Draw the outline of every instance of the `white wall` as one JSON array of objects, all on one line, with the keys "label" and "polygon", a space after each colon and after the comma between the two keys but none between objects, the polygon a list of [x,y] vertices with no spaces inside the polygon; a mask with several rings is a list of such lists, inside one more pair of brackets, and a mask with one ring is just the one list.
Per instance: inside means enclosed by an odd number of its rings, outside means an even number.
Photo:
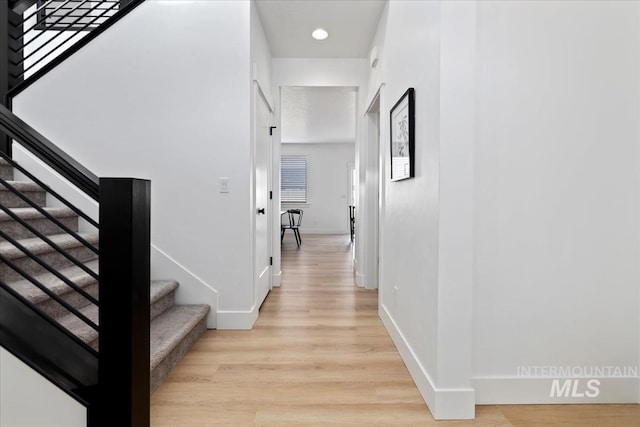
[{"label": "white wall", "polygon": [[[381,151],[384,155],[383,188],[383,208],[380,219],[382,227],[381,242],[380,314],[432,413],[437,419],[454,418],[470,418],[474,416],[473,392],[469,383],[470,360],[461,359],[459,353],[468,354],[470,350],[470,307],[456,307],[452,302],[459,294],[458,283],[451,290],[441,289],[444,283],[439,276],[439,265],[448,262],[452,255],[441,250],[444,242],[438,237],[441,231],[440,215],[445,206],[441,204],[440,179],[445,171],[441,170],[441,131],[451,113],[442,111],[449,94],[442,94],[441,65],[452,55],[459,55],[454,48],[462,43],[442,39],[443,27],[458,19],[457,12],[447,14],[449,5],[438,2],[410,2],[390,1],[384,13],[374,42],[380,51],[379,69],[370,75],[370,99],[382,82],[380,106],[381,116]],[[415,178],[397,182],[389,182],[389,110],[410,86],[415,89]],[[447,341],[450,337],[446,332],[452,323],[456,326],[458,320],[468,329],[465,341]],[[458,370],[468,375],[451,375]],[[447,178],[456,176],[447,170]],[[456,319],[461,314],[467,318]]]},{"label": "white wall", "polygon": [[269,104],[273,103],[271,85],[272,76],[271,65],[272,58],[269,45],[260,18],[256,5],[255,0],[251,0],[250,23],[250,49],[252,72],[252,79],[258,83]]},{"label": "white wall", "polygon": [[[549,397],[550,381],[517,377],[517,365],[590,366],[638,366],[640,181],[639,142],[640,44],[639,6],[638,2],[478,2],[477,102],[475,220],[474,353],[473,369],[479,402],[561,402]],[[639,401],[638,380],[626,377],[603,383],[598,399],[565,399],[569,402]]]},{"label": "white wall", "polygon": [[[307,204],[296,203],[290,204],[282,203],[283,209],[294,208],[300,208],[304,210],[301,233],[326,234],[349,234],[349,173],[349,163],[353,164],[355,160],[355,145],[353,144],[301,143],[303,144],[283,144],[281,148],[281,155],[302,155],[307,157]],[[288,232],[286,239],[292,238],[292,234]]]},{"label": "white wall", "polygon": [[61,391],[47,380],[4,349],[0,348],[0,427],[86,427],[86,408],[69,396]]},{"label": "white wall", "polygon": [[[633,373],[622,378],[604,378],[598,399],[549,399],[551,380],[517,377],[517,366],[637,366],[639,358],[640,159],[638,146],[640,107],[640,10],[637,2],[390,2],[387,6],[374,41],[381,53],[381,67],[370,74],[368,99],[381,84],[381,145],[386,158],[382,213],[380,304],[382,318],[435,418],[472,418],[474,403],[599,402],[640,402],[640,381]],[[416,89],[416,177],[403,182],[388,182],[388,110],[409,86]]]},{"label": "white wall", "polygon": [[[362,143],[364,136],[364,113],[366,93],[368,63],[367,59],[328,59],[274,58],[272,62],[272,89],[274,94],[275,116],[275,122],[278,127],[274,132],[273,170],[278,172],[279,168],[281,131],[280,108],[280,88],[290,86],[354,87],[359,88],[357,96],[357,116],[356,163],[356,169],[360,160]],[[274,283],[279,283],[279,275],[281,263],[279,234],[274,241]],[[274,200],[280,201],[280,189],[279,176],[274,175]],[[274,218],[274,230],[279,230],[280,218]]]},{"label": "white wall", "polygon": [[383,81],[383,74],[386,43],[386,28],[388,17],[389,6],[387,4],[383,10],[377,27],[376,32],[371,43],[370,52],[375,48],[377,52],[378,61],[375,67],[368,66],[368,80],[366,100],[367,99],[366,105],[371,104],[372,98],[376,93]]},{"label": "white wall", "polygon": [[282,138],[281,143],[354,143],[356,138],[356,116],[357,92],[351,87],[284,87],[281,91],[281,106]]},{"label": "white wall", "polygon": [[472,350],[473,239],[473,215],[475,115],[474,103],[475,89],[476,12],[474,3],[458,2],[443,2],[441,6],[440,23],[440,77],[439,176],[438,261],[438,353],[437,383],[440,394],[450,393],[449,402],[438,409],[445,415],[460,417],[473,415],[474,393],[470,383]]},{"label": "white wall", "polygon": [[[251,249],[252,245],[250,200],[251,182],[250,96],[251,84],[250,29],[250,2],[190,2],[162,0],[144,3],[86,47],[74,55],[14,100],[14,111],[99,176],[132,176],[152,179],[152,242],[165,259],[171,259],[199,283],[219,290],[218,328],[233,327],[234,318],[250,315],[253,302]],[[229,178],[230,193],[218,193],[219,177]],[[183,22],[189,22],[189,31],[184,31]],[[186,291],[183,283],[178,293]]]}]

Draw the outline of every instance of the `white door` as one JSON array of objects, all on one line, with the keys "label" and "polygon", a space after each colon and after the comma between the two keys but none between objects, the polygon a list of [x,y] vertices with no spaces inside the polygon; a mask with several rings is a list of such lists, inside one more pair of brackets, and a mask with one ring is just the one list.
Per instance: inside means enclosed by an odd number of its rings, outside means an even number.
[{"label": "white door", "polygon": [[271,110],[256,85],[255,128],[255,205],[256,209],[255,228],[255,290],[256,304],[258,308],[263,302],[271,288],[270,247],[270,238],[269,227],[271,215],[271,202],[269,194],[271,139],[270,133],[271,117]]}]

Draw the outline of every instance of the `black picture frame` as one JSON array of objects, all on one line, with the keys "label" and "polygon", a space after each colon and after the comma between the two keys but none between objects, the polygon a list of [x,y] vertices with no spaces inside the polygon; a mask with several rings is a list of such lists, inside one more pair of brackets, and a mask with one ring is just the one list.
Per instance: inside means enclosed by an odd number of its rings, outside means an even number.
[{"label": "black picture frame", "polygon": [[415,94],[414,88],[409,88],[405,92],[390,110],[390,152],[391,156],[390,169],[390,181],[398,181],[414,177],[415,153]]}]

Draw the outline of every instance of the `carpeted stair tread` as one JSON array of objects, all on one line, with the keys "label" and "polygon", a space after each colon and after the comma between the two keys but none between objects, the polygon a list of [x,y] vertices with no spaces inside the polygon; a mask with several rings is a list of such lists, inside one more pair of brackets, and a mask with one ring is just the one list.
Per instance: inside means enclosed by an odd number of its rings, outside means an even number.
[{"label": "carpeted stair tread", "polygon": [[1,178],[8,181],[14,179],[14,175],[13,168],[10,164],[3,159],[0,158],[0,178]]},{"label": "carpeted stair tread", "polygon": [[150,304],[152,305],[163,297],[176,290],[180,286],[176,281],[166,280],[152,280],[150,288]]},{"label": "carpeted stair tread", "polygon": [[[8,180],[5,182],[17,190],[23,192],[32,192],[36,191],[41,192],[45,191],[37,184],[29,181],[20,181]],[[0,185],[0,191],[9,191],[4,185]]]},{"label": "carpeted stair tread", "polygon": [[[10,286],[29,301],[36,304],[50,298],[50,297],[34,285],[29,281],[25,279],[11,283]],[[59,271],[64,277],[66,277],[75,284],[82,288],[96,282],[93,277],[77,266],[73,266]],[[57,295],[75,291],[64,282],[51,273],[45,273],[34,277],[40,282]],[[92,271],[98,274],[99,260],[95,260],[84,264]]]},{"label": "carpeted stair tread", "polygon": [[[35,304],[51,298],[29,281],[25,279],[10,284],[11,287],[23,296],[29,301]],[[152,305],[158,301],[163,297],[176,290],[180,286],[176,281],[162,280],[153,280],[150,286],[150,304]],[[82,288],[96,282],[94,278],[79,267],[75,266],[58,271],[70,280],[75,284]],[[51,273],[46,273],[36,276],[35,278],[57,295],[67,292],[74,291],[66,283]],[[99,265],[99,261],[95,260],[84,264],[92,271],[98,274]]]},{"label": "carpeted stair tread", "polygon": [[[12,208],[11,211],[24,220],[37,219],[45,218],[46,217],[34,208],[28,208]],[[55,207],[45,207],[41,208],[55,218],[63,218],[77,216],[77,215],[71,208]],[[5,211],[0,211],[0,221],[14,221]]]},{"label": "carpeted stair tread", "polygon": [[150,365],[152,370],[161,363],[182,340],[191,332],[194,327],[206,317],[210,310],[209,305],[177,305],[157,317],[151,324],[151,354]]},{"label": "carpeted stair tread", "polygon": [[9,187],[5,187],[4,182],[0,187],[0,203],[9,208],[30,207],[30,205],[27,201],[23,200],[23,197],[31,201],[31,203],[37,206],[44,206],[47,204],[46,197],[46,191],[36,184],[28,181],[23,181],[7,180],[9,172],[4,167],[2,174]]},{"label": "carpeted stair tread", "polygon": [[[49,244],[39,238],[20,239],[20,243],[26,248],[36,255],[55,251]],[[67,250],[72,248],[85,246],[70,234],[57,234],[48,236],[47,237],[61,248]],[[9,259],[13,259],[25,257],[23,252],[8,242],[0,242],[0,254]],[[89,243],[96,246],[98,242],[98,233],[90,232],[82,232],[77,234]]]},{"label": "carpeted stair tread", "polygon": [[[78,231],[78,216],[72,209],[60,207],[48,208],[43,208],[44,214],[40,213],[37,209],[29,207],[13,207],[6,212],[0,209],[0,228],[4,234],[14,239],[19,240],[38,237],[38,234],[45,235],[52,235],[65,233],[65,227],[70,230],[76,232]],[[5,237],[0,237],[0,241],[4,241]],[[12,215],[18,218],[14,220]],[[55,218],[55,221],[49,218],[51,217]]]},{"label": "carpeted stair tread", "polygon": [[[151,354],[157,353],[160,362],[175,346],[202,318],[208,314],[209,306],[189,305],[173,306],[151,322]],[[59,323],[86,343],[93,343],[98,337],[98,332],[71,313],[59,319]],[[151,291],[150,305],[176,289],[179,285],[174,281],[159,281],[151,281],[150,291]],[[98,317],[99,310],[97,306],[91,304],[78,310],[81,313],[99,325]]]},{"label": "carpeted stair tread", "polygon": [[[92,328],[73,314],[69,314],[59,319],[58,322],[64,327],[70,331],[84,342],[90,344],[97,340],[98,336],[98,332]],[[97,306],[91,304],[78,310],[81,313],[91,320],[96,324],[99,324],[99,310]]]},{"label": "carpeted stair tread", "polygon": [[[33,304],[37,304],[49,299],[49,296],[29,281],[25,279],[10,284],[11,287]],[[176,290],[179,286],[177,282],[165,280],[156,280],[151,282],[150,289],[150,305],[152,306],[163,297]],[[60,273],[82,289],[97,282],[94,278],[79,267],[75,266],[60,270]],[[45,273],[34,277],[40,282],[57,295],[62,295],[68,292],[76,292],[71,287],[51,273]],[[99,265],[99,261],[95,260],[84,264],[92,271],[98,273]]]}]

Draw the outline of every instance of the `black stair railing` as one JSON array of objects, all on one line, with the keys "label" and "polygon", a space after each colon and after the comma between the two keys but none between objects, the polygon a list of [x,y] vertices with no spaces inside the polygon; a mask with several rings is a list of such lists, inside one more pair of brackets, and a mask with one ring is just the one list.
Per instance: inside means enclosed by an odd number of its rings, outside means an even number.
[{"label": "black stair railing", "polygon": [[[37,265],[39,269],[52,275],[99,310],[98,320],[85,315],[48,288],[37,275],[31,274],[9,257],[0,254],[0,262],[12,271],[11,275],[29,283],[89,328],[97,331],[100,343],[90,346],[40,309],[0,278],[0,344],[88,408],[88,426],[149,426],[149,181],[126,178],[99,178],[10,112],[13,98],[118,21],[145,0],[0,0],[0,156],[26,177],[98,230],[99,245],[88,240],[85,234],[72,230],[11,182],[0,178],[0,189],[34,210],[99,258],[99,271],[95,271],[15,213],[11,207],[0,205],[0,212],[21,226],[100,284],[98,296],[92,295],[4,230],[0,230],[0,239]],[[11,146],[18,143],[99,204],[99,224],[11,158]]]},{"label": "black stair railing", "polygon": [[10,97],[15,96],[32,83],[107,29],[144,0],[37,0],[30,8],[19,14],[12,8],[8,41],[9,45]]},{"label": "black stair railing", "polygon": [[1,157],[36,184],[99,230],[98,245],[90,242],[80,233],[69,229],[10,181],[0,178],[0,187],[38,212],[93,253],[99,256],[99,272],[93,270],[15,213],[13,209],[0,203],[0,210],[6,215],[99,282],[98,298],[92,295],[4,230],[0,230],[0,239],[26,257],[98,308],[98,319],[90,318],[51,290],[38,278],[9,257],[0,254],[0,261],[24,282],[30,283],[90,328],[98,332],[98,349],[90,346],[26,298],[12,286],[11,282],[0,277],[0,345],[88,408],[88,427],[149,427],[150,325],[149,307],[150,281],[150,181],[130,178],[99,178],[6,108],[0,105],[0,130],[52,168],[77,188],[99,203],[99,222],[95,221],[8,156]]}]

